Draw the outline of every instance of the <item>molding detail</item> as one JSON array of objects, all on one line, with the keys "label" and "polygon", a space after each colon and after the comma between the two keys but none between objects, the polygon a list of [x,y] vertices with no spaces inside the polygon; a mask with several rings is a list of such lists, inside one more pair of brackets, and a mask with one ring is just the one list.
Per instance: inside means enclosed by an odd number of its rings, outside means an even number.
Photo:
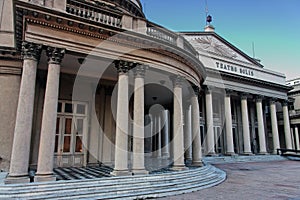
[{"label": "molding detail", "polygon": [[65,49],[58,48],[54,47],[48,47],[47,50],[48,62],[50,64],[61,64],[63,58],[65,54]]},{"label": "molding detail", "polygon": [[182,76],[178,75],[174,75],[170,77],[171,81],[173,82],[173,86],[176,87],[182,87],[183,80],[184,78]]},{"label": "molding detail", "polygon": [[270,104],[275,104],[277,100],[276,98],[272,98],[269,100]]},{"label": "molding detail", "polygon": [[282,106],[288,106],[288,100],[284,100],[280,103],[282,103]]},{"label": "molding detail", "polygon": [[200,93],[200,88],[197,86],[193,85],[192,87],[193,93],[192,92],[193,95],[198,96]]},{"label": "molding detail", "polygon": [[40,58],[41,53],[42,49],[42,45],[38,44],[37,44],[30,42],[23,41],[22,44],[22,50],[21,54],[23,59],[30,59],[38,61]]},{"label": "molding detail", "polygon": [[134,74],[136,78],[144,78],[145,76],[146,71],[148,68],[148,66],[144,65],[138,64],[136,68],[134,70]]},{"label": "molding detail", "polygon": [[131,62],[122,60],[116,60],[115,62],[114,60],[115,67],[116,67],[119,74],[124,74],[128,73],[129,70],[134,68],[139,64]]},{"label": "molding detail", "polygon": [[259,95],[258,94],[255,98],[256,102],[262,102],[262,101],[264,97],[265,96]]},{"label": "molding detail", "polygon": [[248,93],[242,93],[241,96],[241,100],[247,100],[249,95]]}]

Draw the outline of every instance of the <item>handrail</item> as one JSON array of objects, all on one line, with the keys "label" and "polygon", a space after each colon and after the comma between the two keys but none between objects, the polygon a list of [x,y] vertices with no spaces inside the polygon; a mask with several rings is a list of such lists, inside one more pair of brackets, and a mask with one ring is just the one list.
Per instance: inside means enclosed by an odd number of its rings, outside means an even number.
[{"label": "handrail", "polygon": [[94,21],[104,24],[121,28],[122,24],[121,21],[123,16],[119,14],[106,11],[105,10],[100,8],[100,6],[96,6],[86,3],[88,2],[77,0],[67,0],[66,11],[68,13],[85,18]]},{"label": "handrail", "polygon": [[152,22],[147,21],[147,35],[148,35],[157,39],[159,39],[176,45],[176,41],[178,36],[177,34]]}]

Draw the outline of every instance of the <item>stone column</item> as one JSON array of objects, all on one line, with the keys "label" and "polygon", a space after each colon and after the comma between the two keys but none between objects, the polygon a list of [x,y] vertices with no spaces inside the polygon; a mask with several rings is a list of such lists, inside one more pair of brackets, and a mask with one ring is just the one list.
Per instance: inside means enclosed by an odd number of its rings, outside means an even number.
[{"label": "stone column", "polygon": [[259,95],[256,99],[256,108],[257,112],[258,128],[259,140],[260,154],[267,154],[266,145],[265,132],[263,116],[262,101],[262,97],[260,96]]},{"label": "stone column", "polygon": [[135,174],[145,174],[149,173],[145,170],[144,145],[145,136],[144,121],[144,82],[145,70],[145,66],[141,65],[137,67],[135,69],[134,102],[134,116],[133,114],[134,119],[133,130],[133,156],[132,173]]},{"label": "stone column", "polygon": [[191,112],[191,106],[189,105],[186,111],[185,119],[185,123],[184,140],[185,158],[187,160],[192,160],[192,156],[191,158],[192,153],[191,149],[192,141],[192,129]]},{"label": "stone column", "polygon": [[129,113],[128,106],[129,108],[129,103],[128,88],[129,90],[128,72],[132,67],[132,63],[124,61],[116,61],[115,66],[117,69],[119,74],[118,83],[117,109],[116,120],[116,128],[115,151],[115,166],[113,171],[111,174],[116,176],[129,175],[128,166],[128,133],[129,117]]},{"label": "stone column", "polygon": [[152,117],[152,157],[155,158],[157,157],[157,124],[156,117],[154,114]]},{"label": "stone column", "polygon": [[158,113],[157,117],[156,118],[157,124],[156,122],[157,127],[156,131],[157,129],[157,157],[160,158],[162,157],[162,149],[161,151],[162,141],[161,143],[162,139],[161,134],[162,133],[161,122],[161,113]]},{"label": "stone column", "polygon": [[226,148],[227,146],[226,153],[228,155],[233,155],[235,154],[234,149],[233,135],[232,128],[232,121],[231,104],[231,99],[230,95],[231,91],[230,90],[226,90],[225,99],[224,97],[225,112],[225,116],[226,140]]},{"label": "stone column", "polygon": [[66,50],[52,47],[47,47],[48,65],[48,71],[46,88],[44,104],[41,132],[39,150],[37,172],[34,178],[34,182],[51,181],[57,180],[53,173],[54,159],[55,133],[56,134],[57,109],[59,89],[60,65]]},{"label": "stone column", "polygon": [[286,101],[285,100],[282,104],[283,113],[284,125],[284,131],[285,135],[286,147],[287,149],[291,149],[293,148],[292,146],[292,142],[290,128],[289,114],[288,109],[288,102]]},{"label": "stone column", "polygon": [[273,154],[277,154],[277,149],[280,148],[280,143],[279,139],[278,126],[277,122],[276,107],[275,100],[271,100],[270,103],[271,122],[272,130],[273,146]]},{"label": "stone column", "polygon": [[184,170],[186,169],[184,161],[184,142],[183,121],[183,117],[182,96],[182,79],[184,79],[180,76],[179,75],[172,77],[174,88],[173,92],[174,96],[174,104],[173,113],[174,117],[173,124],[173,134],[174,132],[173,139],[174,144],[173,146],[173,150],[174,164],[172,169],[175,170]]},{"label": "stone column", "polygon": [[162,157],[164,158],[168,158],[170,157],[169,148],[169,114],[168,110],[164,110],[162,113],[162,127],[163,125],[162,134]]},{"label": "stone column", "polygon": [[206,117],[207,135],[207,154],[210,155],[215,155],[215,147],[214,138],[213,121],[213,111],[212,98],[212,94],[211,90],[207,89],[206,92],[206,97],[205,95],[206,103]]},{"label": "stone column", "polygon": [[192,98],[191,96],[191,103],[192,115],[191,113],[192,121],[192,165],[195,166],[201,166],[203,165],[202,160],[202,148],[201,144],[200,127],[200,119],[198,95],[199,95],[199,88],[195,86],[193,88]]},{"label": "stone column", "polygon": [[296,147],[296,150],[300,150],[299,135],[298,127],[296,125],[295,128],[295,132],[294,130],[295,135],[295,139],[296,145],[295,143]]},{"label": "stone column", "polygon": [[243,132],[244,150],[244,154],[252,155],[251,148],[250,138],[249,127],[248,111],[247,100],[247,94],[243,94],[241,98],[242,122],[243,128]]},{"label": "stone column", "polygon": [[28,169],[29,164],[30,146],[31,140],[32,122],[34,106],[35,87],[37,66],[39,58],[41,53],[42,45],[38,45],[33,43],[23,42],[22,47],[23,66],[22,77],[20,87],[19,97],[17,110],[15,126],[13,142],[11,158],[9,175],[5,181],[6,184],[15,183],[22,183],[29,182]]}]

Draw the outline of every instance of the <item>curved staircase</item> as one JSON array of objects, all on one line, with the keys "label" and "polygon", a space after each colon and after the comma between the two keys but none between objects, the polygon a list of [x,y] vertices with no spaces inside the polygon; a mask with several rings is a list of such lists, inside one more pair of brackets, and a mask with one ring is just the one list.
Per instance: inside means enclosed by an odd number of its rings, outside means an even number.
[{"label": "curved staircase", "polygon": [[115,177],[111,177],[92,179],[74,180],[50,182],[36,183],[5,185],[0,185],[0,199],[7,199],[11,198],[24,199],[141,199],[162,197],[187,193],[214,186],[222,182],[226,179],[226,173],[210,165],[199,168],[189,168],[189,170],[168,172],[145,175]]}]

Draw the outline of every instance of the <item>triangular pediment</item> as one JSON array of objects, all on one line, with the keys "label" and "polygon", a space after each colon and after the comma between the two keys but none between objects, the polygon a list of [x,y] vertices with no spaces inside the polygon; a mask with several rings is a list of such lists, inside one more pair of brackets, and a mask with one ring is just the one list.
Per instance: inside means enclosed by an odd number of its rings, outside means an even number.
[{"label": "triangular pediment", "polygon": [[218,57],[230,59],[234,62],[235,61],[239,61],[253,65],[256,65],[262,67],[262,65],[252,58],[247,55],[224,39],[218,35],[214,33],[206,33],[200,32],[202,33],[183,33],[183,35],[197,51],[201,54],[206,53],[204,54],[209,54],[213,57]]}]

